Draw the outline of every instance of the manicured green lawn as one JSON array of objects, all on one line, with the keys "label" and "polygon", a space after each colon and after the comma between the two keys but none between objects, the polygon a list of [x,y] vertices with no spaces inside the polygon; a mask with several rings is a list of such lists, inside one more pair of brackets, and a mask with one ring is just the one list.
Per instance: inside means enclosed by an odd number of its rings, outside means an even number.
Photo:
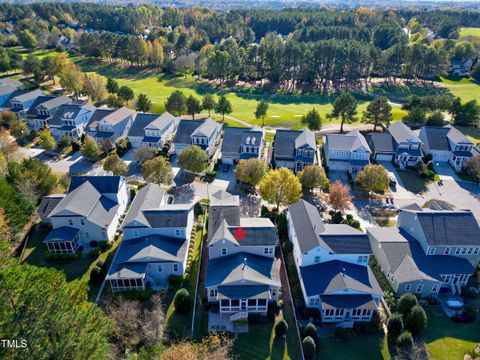
[{"label": "manicured green lawn", "polygon": [[467,78],[458,79],[453,79],[441,78],[441,82],[437,83],[437,85],[446,88],[455,96],[461,98],[463,102],[469,101],[475,99],[480,103],[480,85]]},{"label": "manicured green lawn", "polygon": [[[249,333],[238,334],[234,341],[233,352],[240,360],[263,359],[290,359],[295,360],[301,358],[300,350],[297,344],[294,325],[287,320],[289,327],[286,341],[275,338],[274,323],[249,325]],[[284,317],[280,316],[276,318],[276,323]]]},{"label": "manicured green lawn", "polygon": [[424,192],[427,190],[428,181],[425,179],[420,177],[416,171],[412,170],[399,170],[398,173],[406,189],[416,194]]},{"label": "manicured green lawn", "polygon": [[64,273],[67,281],[76,281],[87,285],[89,299],[94,301],[100,287],[93,285],[89,282],[90,278],[90,272],[98,261],[103,261],[106,267],[109,267],[117,248],[120,243],[120,240],[115,241],[110,249],[105,252],[100,254],[97,258],[93,258],[84,253],[80,258],[64,263],[47,262],[44,255],[49,251],[43,243],[44,238],[46,237],[50,229],[36,226],[33,232],[25,252],[22,260],[32,265],[43,267],[47,267],[54,268]]},{"label": "manicured green lawn", "polygon": [[[480,319],[479,315],[473,323],[457,323],[447,318],[439,306],[435,307],[430,306],[426,310],[428,318],[428,325],[422,337],[425,341],[428,353],[430,358],[436,360],[463,359],[463,355],[468,351],[473,349],[476,344],[480,343]],[[477,299],[475,304],[479,305],[479,300]]]},{"label": "manicured green lawn", "polygon": [[460,37],[467,36],[477,37],[480,38],[480,28],[478,27],[463,27],[465,28],[461,28],[459,33]]},{"label": "manicured green lawn", "polygon": [[356,335],[350,340],[341,340],[331,337],[324,339],[320,339],[320,350],[319,359],[352,360],[350,359],[361,360],[387,360],[391,359],[391,355],[385,335],[382,333],[377,334],[367,335]]},{"label": "manicured green lawn", "polygon": [[182,314],[174,310],[176,309],[173,301],[176,291],[180,288],[169,289],[169,291],[166,302],[167,306],[167,311],[165,315],[165,330],[171,337],[175,337],[177,339],[182,339],[187,337],[191,337],[191,331],[193,308],[195,292],[195,287],[199,268],[201,239],[202,233],[199,228],[197,235],[195,244],[193,261],[192,261],[190,274],[188,278],[182,283],[181,287],[186,288],[190,295],[191,303],[191,307],[188,314]]}]

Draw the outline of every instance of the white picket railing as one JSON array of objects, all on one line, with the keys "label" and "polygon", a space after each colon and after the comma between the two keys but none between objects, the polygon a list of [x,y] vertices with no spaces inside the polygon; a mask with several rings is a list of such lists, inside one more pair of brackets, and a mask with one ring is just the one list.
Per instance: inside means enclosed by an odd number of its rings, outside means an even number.
[{"label": "white picket railing", "polygon": [[230,321],[236,321],[241,319],[245,319],[248,318],[248,312],[244,311],[243,311],[236,313],[230,316]]}]

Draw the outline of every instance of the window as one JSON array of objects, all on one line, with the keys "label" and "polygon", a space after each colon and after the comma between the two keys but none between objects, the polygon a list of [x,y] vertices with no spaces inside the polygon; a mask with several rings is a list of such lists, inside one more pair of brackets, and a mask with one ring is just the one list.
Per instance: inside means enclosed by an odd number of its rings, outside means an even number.
[{"label": "window", "polygon": [[178,264],[174,263],[173,266],[173,270],[174,272],[178,272]]},{"label": "window", "polygon": [[68,222],[70,226],[73,226],[73,220],[69,219]]},{"label": "window", "polygon": [[276,295],[276,289],[272,288],[271,293],[272,297],[275,297]]},{"label": "window", "polygon": [[363,263],[368,261],[368,256],[366,255],[362,255],[358,257],[358,262]]},{"label": "window", "polygon": [[315,306],[319,306],[320,302],[320,299],[319,298],[315,298]]},{"label": "window", "polygon": [[449,255],[450,253],[451,248],[445,248],[444,251],[444,255]]},{"label": "window", "polygon": [[226,255],[227,253],[227,249],[226,248],[222,248],[221,251],[221,255]]},{"label": "window", "polygon": [[158,264],[157,267],[157,272],[163,272],[163,269],[162,264]]},{"label": "window", "polygon": [[423,284],[418,284],[416,290],[417,294],[418,293],[422,292],[423,288]]},{"label": "window", "polygon": [[180,229],[176,229],[175,232],[176,236],[180,236],[181,232],[180,233]]},{"label": "window", "polygon": [[265,247],[264,250],[264,254],[269,255],[269,254],[273,254],[273,248],[269,247]]},{"label": "window", "polygon": [[320,261],[320,256],[315,256],[314,262],[317,263],[321,262]]},{"label": "window", "polygon": [[479,254],[480,248],[475,248],[473,254],[475,255]]},{"label": "window", "polygon": [[310,298],[309,301],[309,306],[314,306],[315,300],[314,298]]},{"label": "window", "polygon": [[85,225],[85,223],[84,219],[81,219],[80,221],[81,225]]},{"label": "window", "polygon": [[217,295],[217,290],[215,289],[211,289],[210,292],[210,297],[216,297]]},{"label": "window", "polygon": [[461,248],[456,248],[455,251],[455,255],[459,255],[461,250]]},{"label": "window", "polygon": [[436,248],[429,248],[428,253],[430,255],[434,255],[435,253]]},{"label": "window", "polygon": [[467,253],[467,248],[462,248],[461,254],[464,255]]},{"label": "window", "polygon": [[468,248],[468,255],[471,255],[473,252],[473,248]]},{"label": "window", "polygon": [[405,287],[405,291],[409,292],[411,289],[411,284],[406,284]]},{"label": "window", "polygon": [[133,233],[133,237],[135,237],[135,238],[139,236],[139,232],[136,230],[134,230]]},{"label": "window", "polygon": [[437,293],[439,289],[439,284],[435,283],[432,287],[432,293]]}]

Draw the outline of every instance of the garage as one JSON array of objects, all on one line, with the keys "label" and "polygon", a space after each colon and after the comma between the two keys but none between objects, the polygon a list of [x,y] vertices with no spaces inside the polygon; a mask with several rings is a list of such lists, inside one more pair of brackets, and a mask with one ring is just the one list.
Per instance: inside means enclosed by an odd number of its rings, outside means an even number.
[{"label": "garage", "polygon": [[450,152],[443,152],[437,151],[433,151],[431,152],[433,161],[438,162],[446,162],[449,160],[450,156]]},{"label": "garage", "polygon": [[222,161],[221,159],[222,164],[229,165],[233,165],[234,161],[234,159],[230,157],[222,157]]},{"label": "garage", "polygon": [[376,160],[379,161],[392,161],[393,155],[391,154],[376,154]]}]

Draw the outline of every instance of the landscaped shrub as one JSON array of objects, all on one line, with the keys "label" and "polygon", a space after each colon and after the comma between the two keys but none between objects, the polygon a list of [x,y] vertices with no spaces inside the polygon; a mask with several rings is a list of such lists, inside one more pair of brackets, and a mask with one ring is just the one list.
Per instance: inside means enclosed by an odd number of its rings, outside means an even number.
[{"label": "landscaped shrub", "polygon": [[332,222],[335,224],[339,224],[343,222],[344,220],[344,219],[341,212],[339,211],[336,211],[332,217]]},{"label": "landscaped shrub", "polygon": [[405,320],[405,327],[414,335],[418,335],[426,327],[427,323],[427,317],[425,311],[420,305],[416,305],[412,307]]},{"label": "landscaped shrub", "polygon": [[306,319],[312,318],[317,319],[321,318],[320,317],[320,314],[319,309],[315,308],[310,308],[304,307],[302,310],[303,318]]},{"label": "landscaped shrub", "polygon": [[98,247],[99,244],[98,241],[93,240],[89,242],[89,246],[92,248],[94,248]]},{"label": "landscaped shrub", "polygon": [[270,212],[268,208],[266,206],[262,205],[261,210],[261,217],[264,218],[269,218],[270,216]]},{"label": "landscaped shrub", "polygon": [[273,302],[269,302],[267,308],[267,318],[274,322],[276,315],[278,315],[279,311],[280,310],[276,301],[271,301]]},{"label": "landscaped shrub", "polygon": [[316,339],[317,337],[317,329],[315,325],[311,323],[308,323],[304,329],[304,336],[307,337],[311,337],[312,339]]},{"label": "landscaped shrub", "polygon": [[212,170],[206,172],[206,176],[212,178],[216,177],[217,173],[216,171]]},{"label": "landscaped shrub", "polygon": [[413,345],[413,339],[412,334],[408,331],[403,331],[398,337],[396,342],[399,347],[405,349],[411,348]]},{"label": "landscaped shrub", "polygon": [[313,358],[317,349],[316,350],[316,345],[314,340],[312,337],[308,336],[303,339],[302,344],[303,351],[306,358],[309,359]]},{"label": "landscaped shrub", "polygon": [[169,285],[174,286],[180,286],[182,282],[183,278],[183,276],[175,275],[170,275],[169,278]]},{"label": "landscaped shrub", "polygon": [[288,325],[286,321],[282,319],[275,325],[275,336],[278,338],[284,338],[287,333],[288,329]]},{"label": "landscaped shrub", "polygon": [[282,245],[282,247],[285,253],[287,254],[293,251],[293,243],[291,241],[287,240],[285,240]]},{"label": "landscaped shrub", "polygon": [[400,298],[397,304],[397,309],[403,316],[407,316],[407,315],[414,306],[418,305],[418,301],[415,295],[411,293],[404,293]]},{"label": "landscaped shrub", "polygon": [[177,291],[175,295],[174,301],[175,309],[177,310],[181,313],[187,314],[190,310],[190,295],[187,289],[182,288]]},{"label": "landscaped shrub", "polygon": [[94,258],[99,256],[101,252],[100,248],[95,248],[97,249],[94,249],[89,252],[89,256]]},{"label": "landscaped shrub", "polygon": [[391,340],[395,340],[402,332],[404,328],[402,315],[398,313],[393,313],[388,320],[387,325],[388,335]]},{"label": "landscaped shrub", "polygon": [[107,241],[101,241],[98,243],[99,249],[100,247],[101,252],[104,252],[111,248],[111,243]]},{"label": "landscaped shrub", "polygon": [[101,268],[97,266],[96,266],[91,270],[90,275],[90,279],[93,285],[99,285],[102,283],[104,274]]},{"label": "landscaped shrub", "polygon": [[281,214],[280,216],[279,214],[277,221],[277,225],[278,231],[280,238],[284,238],[288,237],[287,224],[287,220],[285,214]]},{"label": "landscaped shrub", "polygon": [[72,260],[75,259],[75,255],[73,254],[55,254],[47,253],[45,256],[46,260],[50,262],[67,262]]}]

